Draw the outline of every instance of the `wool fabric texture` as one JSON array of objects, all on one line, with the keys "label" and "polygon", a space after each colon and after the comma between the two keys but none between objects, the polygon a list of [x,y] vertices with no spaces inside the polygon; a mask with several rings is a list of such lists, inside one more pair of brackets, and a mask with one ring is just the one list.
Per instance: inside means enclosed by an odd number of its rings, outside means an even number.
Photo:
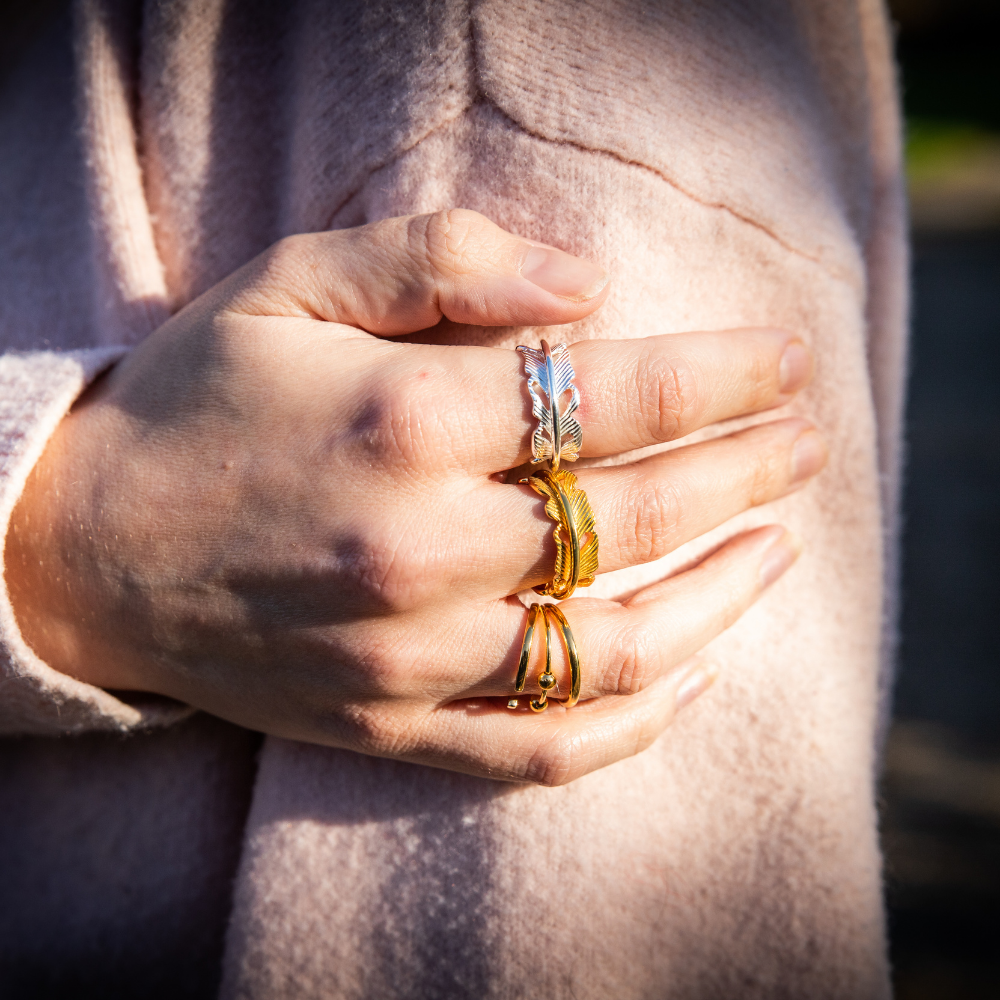
[{"label": "wool fabric texture", "polygon": [[[816,353],[815,383],[786,409],[815,421],[831,446],[829,468],[805,490],[737,518],[655,564],[602,576],[589,593],[613,598],[670,573],[744,528],[780,521],[806,541],[801,561],[708,650],[722,677],[649,750],[562,788],[519,787],[252,734],[164,700],[102,691],[51,670],[23,643],[5,588],[0,587],[0,733],[0,799],[9,804],[0,826],[0,974],[8,984],[118,996],[140,981],[143,996],[452,998],[881,998],[889,995],[874,799],[876,748],[887,699],[906,322],[906,249],[898,113],[886,17],[877,0],[549,0],[380,0],[370,3],[76,0],[5,79],[0,107],[0,539],[44,443],[87,383],[174,312],[280,237],[450,207],[474,208],[509,230],[600,262],[614,277],[610,300],[591,318],[547,334],[555,342],[767,324],[800,332]],[[513,348],[525,331],[449,327],[440,338]],[[708,429],[701,437],[725,433],[768,415]]]}]

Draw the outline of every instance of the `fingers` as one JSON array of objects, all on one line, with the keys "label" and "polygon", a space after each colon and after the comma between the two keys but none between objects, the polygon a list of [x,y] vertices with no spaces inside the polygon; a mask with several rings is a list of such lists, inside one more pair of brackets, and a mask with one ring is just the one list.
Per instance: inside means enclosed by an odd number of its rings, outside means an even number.
[{"label": "fingers", "polygon": [[[582,456],[603,457],[678,439],[710,424],[782,405],[808,384],[812,376],[812,356],[800,339],[785,330],[756,329],[672,334],[627,341],[583,341],[572,345],[571,354],[581,401],[576,415],[584,429]],[[529,412],[510,404],[507,409],[512,421],[506,428],[497,422],[492,454],[473,471],[497,471],[486,467],[499,461],[510,463],[500,467],[516,467],[530,459],[530,434],[535,426]],[[516,387],[509,375],[510,365],[496,364],[499,370],[484,381],[494,392],[513,398]],[[519,367],[515,379],[521,383],[525,379]],[[499,400],[492,410],[500,412]]]},{"label": "fingers", "polygon": [[[807,421],[795,418],[760,425],[717,439],[669,451],[623,467],[580,469],[575,473],[590,502],[599,538],[599,573],[655,560],[750,508],[770,502],[799,487],[825,465],[827,452],[819,433]],[[511,487],[488,482],[461,499],[457,508],[448,510],[449,523],[455,531],[470,538],[489,539],[492,544],[471,546],[465,550],[466,564],[459,569],[470,597],[520,592],[551,579],[554,562],[553,522],[544,515],[544,501],[525,486],[515,492]]]},{"label": "fingers", "polygon": [[[505,632],[509,654],[461,692],[428,708],[425,695],[436,686],[428,671],[409,665],[415,696],[395,702],[390,709],[358,714],[349,742],[362,751],[500,779],[562,784],[647,748],[680,709],[708,688],[716,676],[712,664],[691,655],[735,621],[765,589],[793,563],[799,551],[797,541],[779,526],[770,526],[738,536],[694,568],[644,590],[623,604],[575,598],[560,605],[572,628],[583,668],[582,701],[570,711],[553,702],[546,712],[536,715],[526,709],[524,697],[517,712],[504,707],[512,688],[526,611],[514,601],[498,604],[485,614],[462,613],[467,629],[447,628],[451,656],[449,670],[453,679],[474,671],[492,637]],[[557,656],[554,668],[562,689],[569,687],[566,663]],[[463,654],[459,665],[454,656],[456,649]]]},{"label": "fingers", "polygon": [[[696,566],[642,591],[624,603],[578,596],[559,604],[570,623],[583,665],[581,697],[633,693],[654,677],[689,657],[728,626],[796,559],[799,543],[781,527],[773,525],[736,536]],[[354,694],[442,704],[461,698],[511,695],[516,674],[527,613],[517,598],[501,601],[454,600],[414,612],[405,620],[379,631],[377,647],[366,648],[361,658],[371,667],[368,686],[357,689]],[[552,650],[561,692],[569,691],[564,655],[557,631],[552,632]],[[542,645],[536,641],[528,675],[533,685],[543,662]],[[359,625],[359,639],[371,634]]]},{"label": "fingers", "polygon": [[[329,320],[328,338],[357,337],[345,326],[385,336],[432,328],[443,316],[458,323],[489,326],[565,324],[580,319],[599,307],[607,293],[607,274],[595,264],[506,232],[476,212],[453,210],[429,215],[390,219],[355,229],[289,237],[268,250],[210,293],[214,304],[230,314]],[[782,330],[752,329],[726,332],[674,334],[624,342],[587,341],[572,345],[572,356],[582,400],[578,416],[584,427],[583,456],[604,456],[675,439],[711,423],[784,404],[811,379],[812,357],[797,336]],[[441,428],[434,458],[447,464],[449,456],[470,472],[488,474],[520,465],[529,458],[533,425],[521,360],[513,350],[397,344],[402,351],[368,383],[356,387],[369,411],[379,407],[379,397],[405,398],[408,410]],[[331,343],[330,362],[337,363],[337,347]]]},{"label": "fingers", "polygon": [[[827,449],[821,436],[807,420],[792,418],[770,423],[652,457],[625,467],[589,470],[581,478],[595,511],[601,539],[601,572],[605,572],[658,559],[746,510],[774,501],[796,489],[821,471],[827,460]],[[543,575],[548,579],[551,566],[545,565]]]},{"label": "fingers", "polygon": [[507,232],[476,212],[454,209],[428,215],[392,218],[359,228],[287,237],[236,273],[219,291],[230,311],[251,315],[308,317],[343,324],[386,337],[433,327],[444,317],[458,323],[488,326],[562,324],[581,319],[598,307],[605,297],[608,275],[600,266]]},{"label": "fingers", "polygon": [[[675,334],[630,341],[584,341],[571,348],[581,399],[579,417],[584,428],[582,456],[598,457],[674,440],[710,424],[785,404],[811,380],[812,355],[797,337],[783,330],[750,329],[719,332]],[[437,427],[433,464],[484,475],[520,466],[531,458],[530,441],[534,426],[521,360],[514,351],[487,348],[396,345],[394,353],[367,388],[366,397],[375,401],[400,400],[413,423]]]}]

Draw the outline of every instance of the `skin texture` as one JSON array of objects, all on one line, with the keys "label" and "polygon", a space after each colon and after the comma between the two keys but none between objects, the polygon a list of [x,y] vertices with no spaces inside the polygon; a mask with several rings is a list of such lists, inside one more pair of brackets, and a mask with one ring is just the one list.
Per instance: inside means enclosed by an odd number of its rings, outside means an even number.
[{"label": "skin texture", "polygon": [[[7,546],[7,581],[24,637],[48,664],[93,685],[162,693],[267,733],[493,777],[560,784],[645,748],[715,676],[694,654],[729,625],[795,560],[799,543],[773,525],[736,536],[698,565],[618,602],[575,597],[563,604],[584,663],[584,700],[570,713],[556,706],[539,717],[506,709],[526,612],[515,594],[549,579],[554,549],[540,498],[504,474],[529,460],[532,422],[520,359],[515,352],[481,347],[433,346],[386,340],[446,322],[484,326],[543,326],[575,322],[602,306],[608,277],[593,264],[507,233],[476,213],[456,210],[283,240],[189,305],[142,344],[84,397],[53,438],[16,509]],[[781,330],[752,329],[576,344],[571,351],[582,397],[583,457],[598,458],[680,438],[713,422],[780,406],[809,381],[812,359],[797,337]],[[794,490],[823,467],[826,448],[805,420],[790,418],[623,465],[575,470],[595,509],[603,572],[656,559],[741,512]]]}]

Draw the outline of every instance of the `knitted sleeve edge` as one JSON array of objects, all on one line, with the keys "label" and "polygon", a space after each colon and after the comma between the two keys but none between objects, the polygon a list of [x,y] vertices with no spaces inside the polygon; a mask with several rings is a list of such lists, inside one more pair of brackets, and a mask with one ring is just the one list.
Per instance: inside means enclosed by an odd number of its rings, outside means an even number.
[{"label": "knitted sleeve edge", "polygon": [[[167,725],[189,715],[193,710],[174,701],[152,695],[114,694],[74,679],[46,665],[22,638],[12,607],[4,576],[0,573],[0,735],[58,735],[96,731],[126,732]],[[0,570],[10,520],[29,476],[56,428],[85,388],[99,375],[127,353],[124,347],[105,347],[63,352],[43,351],[0,355]]]}]

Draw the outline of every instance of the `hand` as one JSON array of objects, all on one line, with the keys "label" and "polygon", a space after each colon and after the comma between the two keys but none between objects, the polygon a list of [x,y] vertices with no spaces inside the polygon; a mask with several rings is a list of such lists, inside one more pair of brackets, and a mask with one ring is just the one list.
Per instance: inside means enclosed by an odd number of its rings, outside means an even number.
[{"label": "hand", "polygon": [[[561,783],[647,747],[683,703],[709,685],[713,673],[691,655],[733,622],[796,557],[796,543],[776,525],[735,537],[694,568],[647,588],[623,603],[578,596],[562,604],[581,651],[585,703],[536,715],[507,709],[526,613],[514,594],[550,579],[555,551],[540,497],[498,475],[529,460],[532,422],[520,356],[513,350],[394,342],[383,338],[428,329],[442,319],[490,327],[573,323],[601,306],[607,279],[597,266],[504,232],[478,214],[458,210],[283,240],[174,316],[90,391],[61,425],[32,477],[15,514],[7,547],[8,582],[24,637],[53,668],[100,686],[162,693],[268,733],[499,778]],[[780,405],[809,380],[811,364],[806,348],[789,332],[755,329],[573,344],[586,456],[604,456],[675,439],[710,423]],[[575,468],[597,517],[602,572],[654,560],[738,513],[796,489],[825,463],[824,445],[806,421],[788,418],[614,468]]]}]

